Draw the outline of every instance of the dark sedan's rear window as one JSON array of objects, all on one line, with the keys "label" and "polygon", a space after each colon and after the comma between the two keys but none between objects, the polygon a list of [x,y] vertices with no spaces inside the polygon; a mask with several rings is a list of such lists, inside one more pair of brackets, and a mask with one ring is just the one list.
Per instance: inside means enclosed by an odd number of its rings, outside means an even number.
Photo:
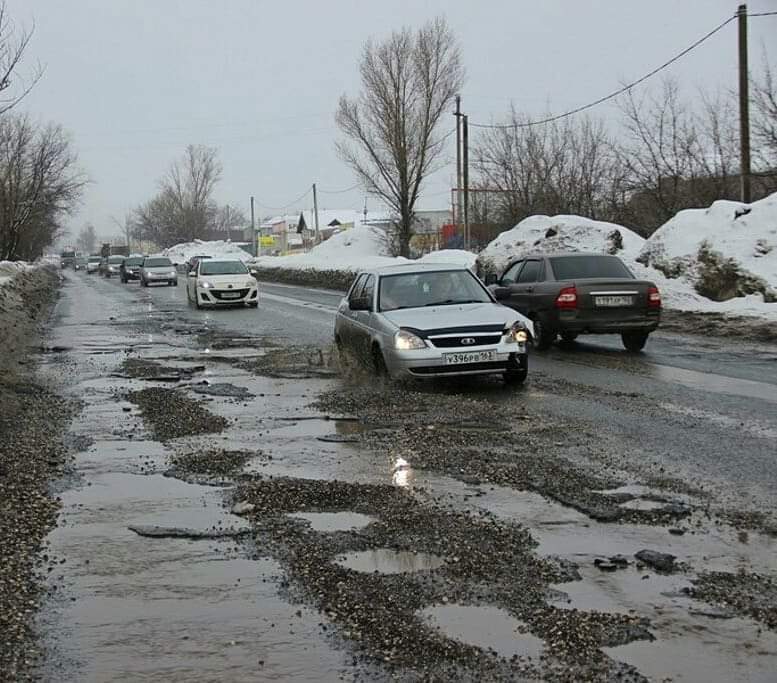
[{"label": "dark sedan's rear window", "polygon": [[614,256],[582,256],[557,257],[549,259],[557,281],[558,280],[590,279],[597,278],[630,278],[634,277],[621,260]]},{"label": "dark sedan's rear window", "polygon": [[131,257],[133,258],[129,258],[125,259],[124,264],[126,266],[138,266],[142,264],[144,259],[141,257],[137,257],[139,258]]}]

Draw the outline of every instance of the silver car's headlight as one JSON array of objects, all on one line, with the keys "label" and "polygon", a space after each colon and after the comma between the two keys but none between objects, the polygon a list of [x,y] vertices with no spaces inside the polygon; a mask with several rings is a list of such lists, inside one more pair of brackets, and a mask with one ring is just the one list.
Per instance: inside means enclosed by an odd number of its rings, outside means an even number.
[{"label": "silver car's headlight", "polygon": [[212,283],[207,281],[203,281],[198,284],[198,286],[204,289],[209,289],[213,287]]},{"label": "silver car's headlight", "polygon": [[176,276],[176,271],[171,271],[170,270],[169,275],[172,277]]},{"label": "silver car's headlight", "polygon": [[528,340],[528,332],[522,322],[515,322],[512,326],[506,336],[505,342],[510,343],[526,343]]},{"label": "silver car's headlight", "polygon": [[400,330],[395,334],[394,343],[395,350],[410,350],[427,348],[425,342],[418,336],[406,330]]},{"label": "silver car's headlight", "polygon": [[256,285],[256,281],[254,280],[253,280],[245,283],[244,287],[250,288],[254,287]]}]

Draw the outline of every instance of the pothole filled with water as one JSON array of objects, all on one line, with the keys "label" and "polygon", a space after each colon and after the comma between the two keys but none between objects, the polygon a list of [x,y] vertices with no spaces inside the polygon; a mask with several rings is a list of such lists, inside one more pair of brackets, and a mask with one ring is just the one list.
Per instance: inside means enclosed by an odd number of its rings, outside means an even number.
[{"label": "pothole filled with water", "polygon": [[324,512],[322,513],[295,513],[287,515],[291,518],[303,520],[307,522],[314,531],[321,532],[326,532],[347,531],[362,528],[374,521],[374,518],[363,514],[351,512]]},{"label": "pothole filled with water", "polygon": [[515,656],[528,660],[538,660],[544,650],[544,641],[528,632],[527,626],[503,610],[492,606],[472,606],[451,604],[431,606],[419,612],[419,616],[430,626],[437,629],[446,637],[488,650],[494,651],[498,655],[509,659]]},{"label": "pothole filled with water", "polygon": [[389,549],[376,549],[349,553],[335,559],[336,563],[347,568],[362,572],[371,573],[377,572],[387,574],[407,573],[435,569],[441,567],[445,562],[444,558],[432,554],[404,551],[397,551]]}]

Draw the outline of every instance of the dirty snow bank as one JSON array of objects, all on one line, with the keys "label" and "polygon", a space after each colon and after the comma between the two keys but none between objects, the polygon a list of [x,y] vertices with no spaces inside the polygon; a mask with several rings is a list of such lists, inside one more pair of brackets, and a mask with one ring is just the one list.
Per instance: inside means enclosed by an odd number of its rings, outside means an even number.
[{"label": "dirty snow bank", "polygon": [[728,301],[745,297],[754,301],[777,302],[777,193],[748,205],[731,201],[716,201],[708,209],[688,209],[680,212],[656,231],[645,243],[639,256],[639,261],[672,277],[681,277],[691,282],[698,293],[716,301]]},{"label": "dirty snow bank", "polygon": [[4,286],[20,273],[33,269],[35,266],[23,261],[0,261],[0,287]]},{"label": "dirty snow bank", "polygon": [[584,251],[613,254],[618,256],[628,263],[634,261],[642,248],[645,240],[629,229],[619,225],[572,215],[560,215],[552,217],[541,215],[527,217],[513,228],[498,235],[478,256],[478,264],[481,271],[501,273],[512,260],[531,252]]},{"label": "dirty snow bank", "polygon": [[[660,289],[665,306],[677,310],[732,314],[743,316],[755,316],[777,321],[777,304],[765,303],[760,293],[737,297],[726,301],[715,301],[699,293],[691,270],[677,272],[678,277],[669,277],[664,272],[642,262],[649,243],[628,228],[611,223],[597,221],[577,216],[560,215],[552,217],[534,216],[526,218],[512,229],[502,233],[481,252],[476,263],[481,274],[490,272],[501,273],[510,261],[532,252],[576,251],[613,254],[621,258],[638,278],[652,280]],[[777,225],[777,211],[771,228]],[[768,229],[762,229],[761,233],[768,233]],[[728,202],[718,204],[737,204]]]},{"label": "dirty snow bank", "polygon": [[170,258],[174,264],[183,264],[195,256],[204,255],[214,258],[233,259],[248,261],[252,259],[252,255],[233,242],[220,240],[209,241],[201,240],[195,240],[191,242],[178,244],[163,250],[162,254]]}]

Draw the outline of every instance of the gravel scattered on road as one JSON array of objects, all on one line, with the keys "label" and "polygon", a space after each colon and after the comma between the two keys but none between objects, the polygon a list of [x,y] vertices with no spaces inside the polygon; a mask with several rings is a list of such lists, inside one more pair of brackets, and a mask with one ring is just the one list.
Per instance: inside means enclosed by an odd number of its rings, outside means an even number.
[{"label": "gravel scattered on road", "polygon": [[223,431],[229,424],[226,419],[210,412],[199,402],[188,397],[176,390],[158,387],[128,392],[127,399],[140,407],[144,419],[150,426],[156,438],[162,442],[185,436],[208,433],[217,433]]},{"label": "gravel scattered on road", "polygon": [[689,593],[695,598],[734,611],[740,616],[753,618],[771,630],[777,631],[777,580],[769,576],[747,572],[734,573],[720,572],[701,573],[693,582],[694,586]]},{"label": "gravel scattered on road", "polygon": [[61,437],[71,413],[71,406],[36,383],[33,358],[30,352],[41,335],[41,325],[47,321],[59,284],[58,274],[47,267],[21,274],[0,289],[0,407],[0,681],[33,680],[34,667],[40,655],[33,621],[44,594],[42,579],[60,560],[45,553],[45,536],[56,523],[59,501],[52,494],[48,484],[63,471],[67,463],[67,454]]},{"label": "gravel scattered on road", "polygon": [[[599,648],[652,637],[646,619],[623,614],[559,609],[548,605],[549,585],[580,578],[570,566],[538,557],[532,552],[535,543],[525,528],[502,521],[483,511],[458,511],[423,502],[407,491],[390,486],[301,479],[245,477],[234,492],[233,502],[248,502],[255,507],[246,517],[255,525],[257,552],[274,555],[287,569],[290,594],[312,604],[340,628],[338,633],[369,661],[380,661],[391,668],[410,669],[419,677],[462,678],[462,670],[489,680],[513,680],[517,676],[541,676],[559,681],[598,680],[643,680],[628,667],[608,659]],[[528,625],[531,633],[544,639],[548,647],[542,660],[505,659],[478,647],[450,639],[428,625],[418,614],[423,608],[438,604],[490,605],[500,607]],[[443,557],[444,565],[437,569],[388,574],[352,570],[335,561],[345,553],[386,549],[413,554]],[[373,517],[375,521],[358,530],[322,533],[282,513],[351,511]]]}]

